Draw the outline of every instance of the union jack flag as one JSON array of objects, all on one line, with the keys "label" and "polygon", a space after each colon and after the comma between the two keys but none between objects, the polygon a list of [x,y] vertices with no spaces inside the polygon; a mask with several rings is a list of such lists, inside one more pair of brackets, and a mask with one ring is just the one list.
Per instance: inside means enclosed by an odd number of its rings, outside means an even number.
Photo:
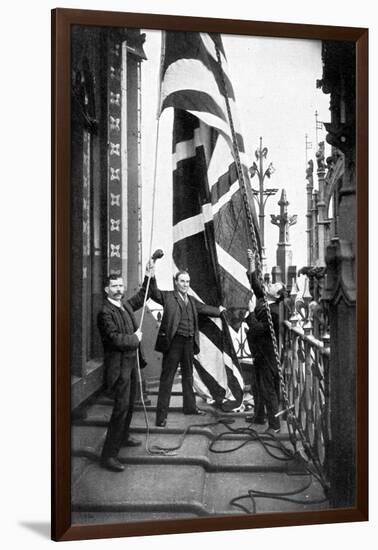
[{"label": "union jack flag", "polygon": [[201,396],[209,396],[219,404],[228,402],[230,408],[237,408],[241,404],[243,396],[243,380],[232,342],[241,323],[250,294],[250,286],[246,275],[247,261],[247,248],[252,248],[235,161],[233,142],[225,98],[227,94],[249,202],[253,215],[256,234],[258,225],[254,209],[243,140],[236,113],[234,92],[228,72],[226,58],[220,34],[168,31],[164,33],[161,72],[160,111],[168,107],[174,107],[173,143],[173,259],[177,269],[187,269],[191,278],[191,292],[200,300],[211,305],[224,305],[228,310],[227,319],[200,319],[200,353],[195,358],[195,388]]}]

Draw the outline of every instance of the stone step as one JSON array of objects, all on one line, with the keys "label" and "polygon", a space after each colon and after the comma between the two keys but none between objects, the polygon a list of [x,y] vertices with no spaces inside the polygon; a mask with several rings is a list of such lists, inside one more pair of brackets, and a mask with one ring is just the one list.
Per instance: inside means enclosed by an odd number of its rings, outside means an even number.
[{"label": "stone step", "polygon": [[[72,490],[72,509],[78,522],[82,520],[100,522],[104,517],[111,521],[136,521],[140,519],[190,517],[200,517],[208,515],[239,515],[244,512],[230,502],[235,498],[248,495],[248,490],[261,491],[268,493],[292,493],[291,498],[301,502],[290,502],[281,499],[263,498],[256,497],[256,513],[265,513],[321,510],[328,507],[328,502],[311,502],[323,500],[323,490],[315,480],[306,488],[310,481],[309,476],[291,476],[280,473],[246,473],[236,472],[225,475],[221,472],[206,473],[201,466],[191,465],[162,465],[150,464],[138,465],[128,464],[124,472],[114,473],[101,469],[97,464],[93,464],[87,469],[85,477]],[[243,498],[238,502],[253,513],[252,501],[248,498]]]},{"label": "stone step", "polygon": [[[245,421],[245,417],[251,413],[226,413],[210,405],[204,404],[199,407],[206,413],[204,416],[188,415],[183,415],[180,397],[177,401],[170,406],[167,419],[167,429],[180,429],[184,430],[189,424],[193,425],[218,424],[212,428],[217,434],[224,429],[224,423],[229,423],[231,429],[253,429],[260,434],[266,429],[267,425],[253,425]],[[112,410],[112,401],[105,398],[88,407],[86,417],[75,421],[76,426],[83,425],[88,426],[92,425],[102,426],[106,426],[110,418]],[[136,406],[134,410],[131,429],[139,431],[146,428],[146,424],[145,413],[142,407]],[[150,429],[155,427],[156,411],[156,406],[152,405],[146,408],[146,413]],[[281,422],[281,436],[286,434],[287,430],[285,422]]]},{"label": "stone step", "polygon": [[[119,454],[120,461],[128,465],[138,465],[142,467],[146,465],[165,466],[170,465],[175,468],[179,466],[198,466],[207,472],[276,472],[286,472],[290,470],[291,462],[287,460],[276,444],[268,437],[262,436],[260,441],[251,441],[243,434],[226,433],[224,438],[220,440],[214,440],[214,435],[209,428],[196,428],[195,434],[190,431],[185,435],[181,430],[163,430],[157,428],[149,433],[148,446],[146,436],[146,431],[134,431],[143,444],[139,447],[128,448],[123,446]],[[76,426],[73,431],[72,444],[72,483],[74,487],[92,464],[99,464],[101,451],[105,436],[105,428],[100,426]],[[264,445],[266,446],[273,456],[266,452]],[[139,474],[143,476],[142,468]]]},{"label": "stone step", "polygon": [[84,426],[74,426],[71,432],[71,485],[75,484],[78,479],[84,474],[86,469],[94,462],[98,461],[105,438],[106,430],[106,426],[102,427]]},{"label": "stone step", "polygon": [[202,466],[194,465],[176,465],[174,469],[170,464],[157,466],[153,464],[128,464],[124,472],[114,473],[101,468],[99,464],[93,463],[75,485],[72,490],[72,511],[76,513],[129,514],[140,514],[163,513],[175,517],[182,514],[193,517],[207,515],[207,511],[202,503],[205,480],[205,471]]},{"label": "stone step", "polygon": [[[255,496],[256,509],[255,513],[294,512],[315,511],[329,508],[329,503],[324,498],[323,489],[316,479],[308,475],[290,475],[282,473],[269,472],[251,473],[236,472],[225,475],[221,473],[207,473],[204,494],[203,505],[210,512],[217,515],[223,515],[233,513],[241,514],[246,513],[231,504],[232,499],[242,496],[247,497],[237,501],[252,513],[253,509],[252,502],[248,495],[248,490],[260,491],[266,495]],[[268,493],[283,494],[281,499],[266,498]],[[302,502],[287,501],[282,498],[288,498]],[[293,493],[286,496],[282,493]]]},{"label": "stone step", "polygon": [[121,523],[149,521],[160,521],[176,519],[191,519],[198,516],[190,512],[187,512],[179,509],[178,508],[173,517],[172,512],[168,512],[152,510],[146,511],[142,510],[138,511],[137,509],[129,512],[100,512],[102,511],[92,512],[83,510],[79,511],[73,511],[71,515],[73,524],[104,524],[109,523],[114,524]]},{"label": "stone step", "polygon": [[[112,407],[112,401],[104,396],[88,407],[85,416],[75,419],[72,431],[72,517],[74,523],[104,523],[198,517],[209,515],[239,515],[245,512],[230,504],[233,498],[247,494],[249,489],[279,493],[298,490],[310,479],[300,461],[292,460],[280,447],[291,449],[284,422],[277,440],[263,433],[267,426],[256,426],[246,422],[243,413],[225,413],[205,404],[200,406],[208,413],[203,416],[186,415],[182,414],[182,395],[173,396],[166,429],[155,426],[156,396],[152,396],[152,404],[147,411],[148,427],[143,409],[136,406],[130,432],[143,442],[140,447],[122,448],[118,458],[127,466],[124,472],[114,473],[100,467],[100,455]],[[267,512],[319,509],[327,507],[327,503],[309,505],[265,498],[256,498],[256,513]],[[309,487],[295,498],[307,502],[323,497],[323,491],[317,482],[313,482]],[[251,498],[239,502],[253,512]],[[147,431],[149,435],[148,448],[146,444]]]}]

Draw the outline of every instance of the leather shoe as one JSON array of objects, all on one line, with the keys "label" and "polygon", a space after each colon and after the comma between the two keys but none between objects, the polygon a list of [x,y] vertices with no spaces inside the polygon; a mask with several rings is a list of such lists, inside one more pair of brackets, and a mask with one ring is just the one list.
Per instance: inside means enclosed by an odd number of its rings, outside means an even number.
[{"label": "leather shoe", "polygon": [[193,411],[191,412],[184,412],[185,415],[206,415],[206,412],[198,408]]},{"label": "leather shoe", "polygon": [[268,427],[265,431],[264,433],[272,435],[280,433],[281,429],[280,427],[275,427],[277,428],[272,427]]},{"label": "leather shoe", "polygon": [[110,457],[106,459],[101,461],[101,463],[102,467],[115,472],[121,472],[125,470],[125,466],[115,457]]},{"label": "leather shoe", "polygon": [[156,421],[156,426],[159,427],[163,427],[163,428],[165,427],[167,422],[165,418],[164,420]]},{"label": "leather shoe", "polygon": [[142,443],[141,441],[131,437],[128,437],[124,442],[123,440],[122,446],[129,447],[137,447],[141,445]]}]

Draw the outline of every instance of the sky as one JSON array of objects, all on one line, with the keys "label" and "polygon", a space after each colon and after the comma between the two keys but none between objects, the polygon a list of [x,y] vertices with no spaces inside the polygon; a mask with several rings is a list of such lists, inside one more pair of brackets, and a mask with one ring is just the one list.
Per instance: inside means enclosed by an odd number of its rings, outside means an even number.
[{"label": "sky", "polygon": [[[289,215],[298,214],[298,223],[290,228],[290,238],[293,254],[293,263],[299,269],[307,264],[306,239],[306,170],[305,133],[313,147],[307,151],[307,159],[314,158],[316,150],[315,111],[318,111],[318,120],[327,122],[330,118],[329,97],[316,87],[316,81],[322,77],[321,41],[311,40],[223,35],[223,41],[236,98],[236,102],[244,139],[249,167],[253,163],[261,135],[263,146],[268,148],[266,168],[271,161],[276,169],[271,178],[264,181],[265,187],[280,189],[276,195],[268,199],[265,212],[265,242],[267,261],[269,270],[276,264],[276,254],[278,239],[278,227],[271,224],[269,214],[279,214],[279,201],[282,189],[286,189]],[[171,155],[172,109],[166,109],[157,120],[161,35],[161,31],[145,31],[146,35],[145,49],[148,60],[142,63],[142,205],[143,258],[145,263],[149,255],[152,217],[153,221],[152,251],[157,248],[163,249],[165,254],[159,265],[159,279],[166,287],[171,284],[172,265],[171,260],[172,241],[171,236],[171,186],[172,170]],[[152,209],[153,185],[156,168],[155,207]],[[324,131],[318,131],[318,142],[325,139]],[[256,175],[251,181],[253,187],[258,187],[258,180]],[[326,156],[330,153],[326,143]],[[156,143],[157,131],[160,137]]]}]

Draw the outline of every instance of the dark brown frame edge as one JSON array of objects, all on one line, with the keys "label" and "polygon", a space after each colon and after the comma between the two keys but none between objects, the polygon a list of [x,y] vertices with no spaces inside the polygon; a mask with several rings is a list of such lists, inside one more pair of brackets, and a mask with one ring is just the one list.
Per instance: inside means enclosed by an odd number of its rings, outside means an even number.
[{"label": "dark brown frame edge", "polygon": [[[360,28],[248,21],[85,10],[61,9],[52,10],[52,279],[52,512],[52,539],[57,541],[194,532],[286,526],[356,521],[366,521],[368,517],[368,251],[368,29]],[[356,507],[315,512],[260,514],[255,516],[219,517],[179,520],[155,521],[127,524],[71,525],[70,459],[70,201],[70,29],[72,24],[107,26],[124,26],[155,29],[219,32],[231,34],[328,40],[350,40],[356,42],[357,70],[357,145],[356,149],[357,171],[357,368],[357,492]]]}]

